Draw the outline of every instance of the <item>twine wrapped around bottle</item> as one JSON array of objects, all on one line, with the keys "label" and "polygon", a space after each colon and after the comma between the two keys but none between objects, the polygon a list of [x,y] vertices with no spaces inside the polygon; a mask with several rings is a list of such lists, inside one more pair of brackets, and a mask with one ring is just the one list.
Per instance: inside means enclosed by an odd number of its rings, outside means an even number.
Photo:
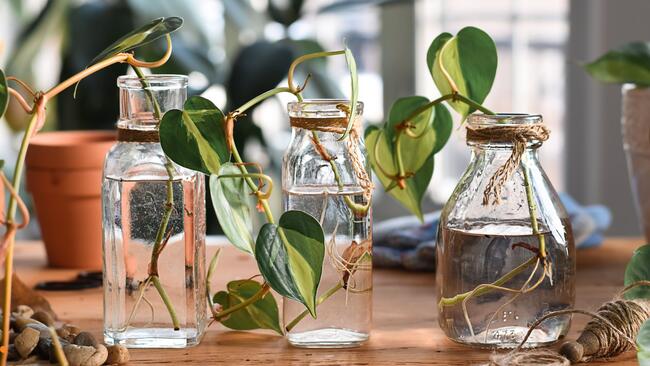
[{"label": "twine wrapped around bottle", "polygon": [[117,140],[121,142],[160,142],[159,133],[157,130],[142,130],[134,129],[118,128]]},{"label": "twine wrapped around bottle", "polygon": [[[349,135],[346,140],[346,148],[349,155],[353,170],[359,184],[363,188],[364,194],[364,198],[369,202],[374,186],[365,168],[361,158],[358,153],[359,149],[358,144],[360,140],[361,130],[361,126],[360,117],[357,116],[354,121]],[[290,125],[295,128],[299,128],[307,130],[324,132],[341,134],[345,133],[348,122],[349,109],[347,105],[340,104],[336,107],[345,112],[347,117],[315,118],[290,117]],[[330,155],[320,141],[312,138],[312,143],[319,154],[324,160],[328,162],[336,158]]]},{"label": "twine wrapped around bottle", "polygon": [[494,174],[490,179],[485,188],[482,205],[497,204],[501,203],[501,194],[502,188],[519,166],[524,152],[528,143],[533,142],[541,142],[545,141],[549,138],[550,132],[548,128],[542,124],[528,124],[526,125],[519,125],[487,126],[483,127],[471,126],[467,126],[467,133],[466,137],[468,142],[487,143],[513,143],[513,148],[512,153],[508,159]]}]

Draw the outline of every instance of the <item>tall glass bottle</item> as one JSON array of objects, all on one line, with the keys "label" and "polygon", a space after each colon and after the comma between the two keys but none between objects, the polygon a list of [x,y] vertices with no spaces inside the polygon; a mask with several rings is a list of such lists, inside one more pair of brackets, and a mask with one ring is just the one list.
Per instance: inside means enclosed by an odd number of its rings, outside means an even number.
[{"label": "tall glass bottle", "polygon": [[320,303],[317,307],[317,319],[305,314],[305,307],[296,301],[284,299],[284,318],[288,341],[294,346],[305,347],[354,347],[367,340],[370,332],[372,312],[372,250],[370,198],[370,186],[364,148],[360,139],[360,123],[363,107],[362,103],[358,103],[355,130],[344,140],[338,141],[347,123],[347,112],[350,102],[343,100],[310,100],[288,104],[288,109],[293,130],[290,145],[284,156],[282,174],[284,210],[300,210],[308,213],[321,222],[325,237],[325,257],[317,298]]},{"label": "tall glass bottle", "polygon": [[205,225],[204,180],[203,175],[180,167],[166,158],[159,142],[158,125],[161,116],[166,110],[182,108],[186,97],[187,77],[174,75],[154,75],[141,79],[129,76],[119,77],[117,83],[120,89],[120,117],[118,123],[118,141],[107,155],[104,170],[103,189],[104,311],[104,336],[106,344],[120,344],[135,348],[179,348],[198,344],[206,327],[205,266]]},{"label": "tall glass bottle", "polygon": [[[538,161],[537,149],[543,142],[534,138],[519,148],[522,152],[520,161],[516,162],[511,175],[503,184],[496,202],[492,196],[486,201],[486,188],[495,182],[494,175],[512,158],[515,147],[512,141],[501,140],[497,133],[493,141],[470,139],[468,131],[468,144],[472,149],[472,161],[442,211],[437,244],[437,265],[438,323],[448,337],[457,342],[478,346],[508,348],[518,345],[534,321],[549,312],[572,307],[574,300],[574,280],[575,268],[574,245],[569,218],[559,198]],[[468,120],[469,128],[481,128],[487,136],[494,135],[494,128],[539,126],[543,119],[537,115],[471,115]],[[570,316],[549,319],[533,332],[527,343],[529,347],[549,344],[566,334],[570,321]],[[546,247],[548,275],[544,275],[544,262],[539,256],[542,241]],[[508,292],[488,286],[478,287],[485,284],[490,284],[517,290],[526,289],[524,293]],[[524,270],[514,270],[522,265]]]}]

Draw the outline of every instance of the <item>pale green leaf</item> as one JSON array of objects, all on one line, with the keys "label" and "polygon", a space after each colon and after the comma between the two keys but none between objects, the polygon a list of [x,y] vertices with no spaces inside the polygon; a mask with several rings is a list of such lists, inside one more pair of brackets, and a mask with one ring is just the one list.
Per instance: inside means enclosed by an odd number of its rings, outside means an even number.
[{"label": "pale green leaf", "polygon": [[228,175],[240,175],[241,171],[238,167],[230,163],[226,163],[221,166],[218,175],[211,175],[210,180],[210,190],[213,206],[223,232],[233,245],[244,252],[253,253],[255,242],[252,236],[251,202],[250,197],[251,191],[243,178],[237,177],[231,177],[219,178],[219,176]]},{"label": "pale green leaf", "polygon": [[220,165],[227,162],[231,158],[227,147],[224,129],[224,115],[213,103],[206,99],[198,96],[193,96],[186,101],[183,110],[171,110],[165,113],[161,121],[159,130],[161,145],[166,155],[172,160],[183,167],[208,174],[219,174]]},{"label": "pale green leaf", "polygon": [[[258,300],[247,306],[239,310],[234,312],[220,322],[230,329],[240,330],[270,329],[275,331],[280,334],[284,334],[280,324],[278,307],[273,295],[269,292]],[[227,287],[227,291],[221,291],[215,294],[213,298],[214,303],[220,304],[224,310],[239,304],[256,295],[262,288],[261,284],[253,280],[236,280],[228,283]]]},{"label": "pale green leaf", "polygon": [[[480,104],[485,100],[492,86],[496,74],[497,62],[497,55],[495,43],[486,33],[476,27],[467,27],[460,30],[456,36],[452,37],[447,33],[443,33],[433,41],[428,51],[427,59],[432,76],[437,87],[442,95],[451,94],[455,89],[464,96]],[[462,102],[450,102],[449,104],[464,118],[474,110]]]},{"label": "pale green leaf", "polygon": [[152,42],[164,36],[173,32],[181,27],[183,22],[182,18],[176,17],[169,17],[165,18],[158,18],[143,26],[127,34],[116,41],[105,49],[91,61],[90,65],[94,64],[111,57],[119,53],[127,52],[134,49]]},{"label": "pale green leaf", "polygon": [[345,51],[345,56],[349,71],[350,74],[351,84],[350,111],[348,124],[344,133],[341,137],[340,140],[344,139],[348,134],[353,127],[357,112],[358,90],[358,76],[356,62],[353,53],[346,46]]},{"label": "pale green leaf", "polygon": [[585,70],[593,77],[601,82],[614,83],[631,83],[642,86],[650,86],[650,43],[642,42],[632,42],[617,49],[608,52],[594,61],[584,65]]}]

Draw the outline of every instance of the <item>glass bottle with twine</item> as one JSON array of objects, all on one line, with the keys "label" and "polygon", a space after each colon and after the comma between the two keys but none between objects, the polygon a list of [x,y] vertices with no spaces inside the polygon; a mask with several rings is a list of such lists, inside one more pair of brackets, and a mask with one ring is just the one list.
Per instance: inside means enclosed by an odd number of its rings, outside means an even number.
[{"label": "glass bottle with twine", "polygon": [[[537,150],[550,134],[539,115],[515,114],[489,115],[476,114],[468,116],[467,143],[472,149],[472,161],[442,211],[437,244],[437,281],[439,324],[449,338],[462,343],[484,347],[515,348],[527,333],[529,324],[547,313],[572,307],[574,300],[574,281],[575,269],[574,244],[569,218],[558,196],[538,161]],[[526,347],[548,345],[566,334],[571,320],[567,315],[542,323],[527,340]]]},{"label": "glass bottle with twine", "polygon": [[285,299],[283,309],[288,341],[294,346],[305,347],[350,347],[359,345],[367,340],[370,332],[372,311],[372,249],[370,200],[373,187],[361,137],[361,118],[364,104],[358,103],[353,127],[348,136],[340,141],[348,122],[349,100],[309,100],[290,103],[288,108],[292,130],[292,139],[283,159],[282,178],[284,209],[305,211],[319,221],[324,231],[326,244],[322,275],[317,297],[317,319],[311,318],[302,305],[292,300]]}]

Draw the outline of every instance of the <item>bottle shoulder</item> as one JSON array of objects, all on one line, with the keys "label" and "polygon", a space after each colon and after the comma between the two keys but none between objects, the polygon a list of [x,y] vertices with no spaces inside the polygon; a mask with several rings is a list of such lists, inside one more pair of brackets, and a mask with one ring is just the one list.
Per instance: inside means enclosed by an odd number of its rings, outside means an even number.
[{"label": "bottle shoulder", "polygon": [[[105,161],[103,174],[105,178],[120,180],[165,180],[169,179],[169,174],[166,166],[168,159],[165,155],[159,143],[145,142],[118,142],[108,151]],[[174,174],[172,179],[186,179],[191,178],[201,173],[184,168],[172,162],[172,167]]]}]

